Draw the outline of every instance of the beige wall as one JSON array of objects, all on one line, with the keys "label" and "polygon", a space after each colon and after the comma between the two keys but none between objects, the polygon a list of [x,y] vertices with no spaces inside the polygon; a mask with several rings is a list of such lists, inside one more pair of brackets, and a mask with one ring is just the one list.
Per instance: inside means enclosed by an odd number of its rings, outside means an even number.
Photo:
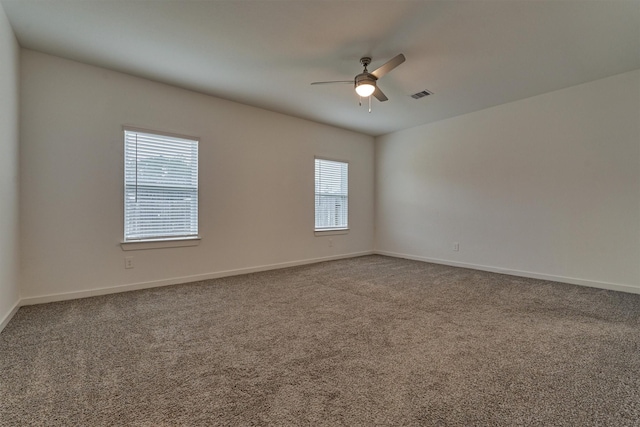
[{"label": "beige wall", "polygon": [[[116,290],[180,282],[225,274],[371,252],[373,247],[374,140],[367,136],[283,115],[40,53],[24,50],[22,55],[21,142],[22,225],[21,232],[23,269],[22,293],[26,303],[88,295]],[[200,245],[195,247],[145,250],[124,253],[119,246],[123,232],[123,125],[200,137]],[[350,161],[350,233],[343,235],[327,237],[314,237],[314,155]],[[124,269],[124,256],[134,256],[134,269]]]},{"label": "beige wall", "polygon": [[0,7],[0,331],[9,319],[17,305],[20,297],[19,286],[19,185],[18,178],[19,170],[18,139],[19,117],[19,47],[1,4]]},{"label": "beige wall", "polygon": [[[640,70],[608,78],[379,137],[376,142],[376,250],[406,257],[634,292],[640,292]],[[454,241],[459,243],[459,253],[452,250]]]},{"label": "beige wall", "polygon": [[[358,134],[23,49],[21,73],[21,292],[26,304],[200,279],[377,251],[393,255],[635,292],[640,288],[640,70],[376,138]],[[200,246],[123,252],[119,245],[122,238],[122,124],[200,137],[200,226],[203,239]],[[317,238],[313,232],[313,155],[350,161],[350,234]],[[13,257],[8,272],[0,277],[6,313],[17,300],[17,203],[1,212],[9,217],[9,239],[3,239],[0,249]],[[17,131],[6,146],[17,156]],[[135,269],[124,269],[124,256],[134,256]],[[8,162],[2,173],[17,173],[16,162]],[[18,201],[15,178],[8,188],[14,201]],[[17,45],[13,42],[10,55],[17,57]],[[453,241],[460,244],[460,252],[452,252]]]}]

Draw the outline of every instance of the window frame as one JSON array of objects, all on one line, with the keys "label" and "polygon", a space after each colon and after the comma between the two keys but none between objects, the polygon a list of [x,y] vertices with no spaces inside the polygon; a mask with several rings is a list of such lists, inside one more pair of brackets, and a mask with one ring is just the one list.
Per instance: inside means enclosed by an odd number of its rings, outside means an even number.
[{"label": "window frame", "polygon": [[[350,162],[347,160],[315,155],[314,158],[313,167],[314,173],[314,234],[317,236],[327,236],[344,234],[348,234],[350,229],[350,211],[349,207],[350,195],[350,181],[349,176]],[[316,221],[316,206],[315,201],[317,196],[316,191],[315,172],[316,174],[316,162],[317,160],[333,162],[342,163],[347,165],[347,192],[346,196],[347,204],[346,227],[317,228]]]},{"label": "window frame", "polygon": [[[200,230],[200,172],[199,168],[200,158],[200,138],[188,135],[124,125],[122,126],[123,150],[123,163],[122,182],[123,194],[121,199],[123,211],[122,222],[122,239],[120,243],[122,250],[135,250],[152,249],[172,247],[178,247],[195,246],[199,245],[201,239]],[[196,207],[197,227],[197,231],[195,235],[175,236],[162,236],[139,239],[127,239],[126,234],[126,196],[127,192],[126,173],[126,132],[135,132],[144,133],[161,137],[166,137],[184,139],[196,142],[198,159],[197,162],[197,187],[196,191],[197,199]]]}]

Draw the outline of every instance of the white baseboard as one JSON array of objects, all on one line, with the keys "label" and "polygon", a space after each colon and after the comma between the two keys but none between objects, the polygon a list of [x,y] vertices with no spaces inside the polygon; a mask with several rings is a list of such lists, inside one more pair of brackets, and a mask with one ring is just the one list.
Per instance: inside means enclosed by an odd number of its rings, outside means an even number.
[{"label": "white baseboard", "polygon": [[152,281],[87,290],[53,294],[23,298],[17,302],[11,310],[0,323],[0,332],[6,326],[21,306],[38,304],[97,296],[143,289],[186,283],[258,272],[278,269],[335,260],[375,254],[459,267],[510,275],[572,284],[636,294],[640,294],[640,287],[605,282],[601,282],[546,274],[509,269],[426,257],[386,251],[365,251],[326,257],[308,259],[230,270]]},{"label": "white baseboard", "polygon": [[16,313],[21,306],[23,301],[19,299],[14,305],[10,311],[1,319],[0,324],[0,333],[10,321]]},{"label": "white baseboard", "polygon": [[81,291],[77,291],[22,298],[19,302],[21,306],[39,304],[60,301],[83,298],[103,295],[172,285],[194,282],[218,278],[252,273],[285,268],[334,260],[357,257],[367,255],[372,255],[374,251],[366,251],[362,252],[352,253],[333,256],[309,259],[273,264],[223,271],[152,281]]},{"label": "white baseboard", "polygon": [[526,271],[514,270],[497,267],[474,264],[433,258],[412,255],[385,251],[374,251],[375,254],[439,264],[478,270],[523,277],[559,282],[596,288],[610,290],[618,291],[636,294],[640,294],[640,287],[605,282],[593,281],[582,279],[531,272]]}]

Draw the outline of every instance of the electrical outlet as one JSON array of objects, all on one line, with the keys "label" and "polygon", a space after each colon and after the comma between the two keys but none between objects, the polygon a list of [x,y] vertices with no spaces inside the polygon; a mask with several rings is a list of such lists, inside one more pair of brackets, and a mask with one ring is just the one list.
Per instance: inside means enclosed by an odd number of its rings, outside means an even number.
[{"label": "electrical outlet", "polygon": [[453,245],[453,251],[459,251],[459,242],[454,242]]},{"label": "electrical outlet", "polygon": [[134,268],[134,264],[133,257],[125,257],[125,269],[129,269]]}]

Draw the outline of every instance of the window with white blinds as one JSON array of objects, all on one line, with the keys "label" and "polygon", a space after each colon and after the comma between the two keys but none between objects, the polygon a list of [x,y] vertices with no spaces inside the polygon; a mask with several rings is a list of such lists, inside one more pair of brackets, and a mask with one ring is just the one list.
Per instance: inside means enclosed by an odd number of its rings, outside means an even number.
[{"label": "window with white blinds", "polygon": [[344,162],[315,158],[315,230],[320,231],[342,229],[348,229],[348,163]]},{"label": "window with white blinds", "polygon": [[124,241],[155,240],[185,238],[193,238],[198,236],[198,140],[126,129],[124,133],[125,168],[124,177],[125,186],[124,209]]}]

